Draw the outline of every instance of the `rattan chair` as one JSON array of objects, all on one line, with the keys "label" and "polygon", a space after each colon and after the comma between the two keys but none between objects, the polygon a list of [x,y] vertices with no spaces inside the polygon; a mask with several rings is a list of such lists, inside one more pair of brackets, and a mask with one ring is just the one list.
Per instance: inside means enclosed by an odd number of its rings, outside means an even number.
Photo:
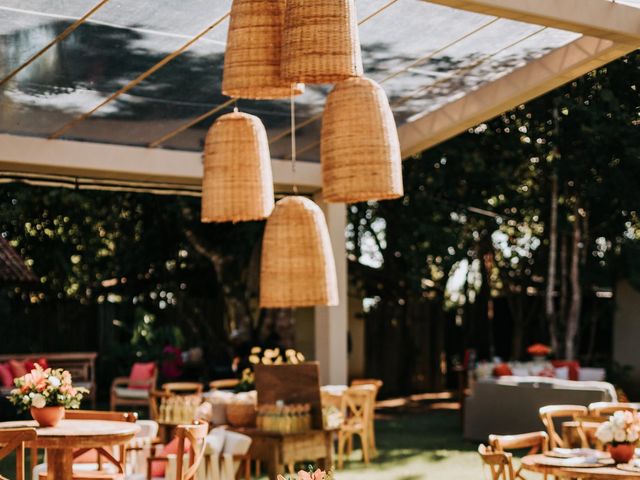
[{"label": "rattan chair", "polygon": [[[15,480],[25,480],[25,442],[35,442],[37,436],[35,428],[16,428],[14,429],[4,429],[0,430],[0,461],[15,451]],[[3,475],[0,475],[0,479],[4,479]]]},{"label": "rattan chair", "polygon": [[[516,450],[528,448],[528,454],[534,454],[547,451],[549,447],[549,437],[547,433],[543,431],[534,432],[515,435],[490,435],[489,440],[490,446],[493,452],[504,452],[508,450]],[[522,474],[522,466],[514,471],[514,479],[528,480]]]},{"label": "rattan chair", "polygon": [[548,434],[551,449],[558,447],[567,447],[564,440],[558,433],[554,424],[554,420],[560,418],[569,418],[573,419],[578,416],[584,416],[588,414],[588,410],[587,407],[579,405],[550,405],[539,408],[539,414],[540,418]]}]

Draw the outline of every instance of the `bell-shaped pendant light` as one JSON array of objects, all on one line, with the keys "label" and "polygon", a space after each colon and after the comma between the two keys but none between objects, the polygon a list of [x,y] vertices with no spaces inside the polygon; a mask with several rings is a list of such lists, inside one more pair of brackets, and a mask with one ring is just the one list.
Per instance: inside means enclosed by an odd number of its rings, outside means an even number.
[{"label": "bell-shaped pendant light", "polygon": [[287,196],[277,202],[273,212],[266,222],[262,247],[260,282],[260,307],[265,308],[287,308],[323,305],[330,306],[338,305],[337,277],[334,258],[325,218],[320,208],[310,199],[300,196]]},{"label": "bell-shaped pendant light", "polygon": [[353,0],[287,0],[282,45],[281,72],[284,79],[290,82],[319,83],[333,83],[348,78],[362,75],[363,71],[355,5]]},{"label": "bell-shaped pendant light", "polygon": [[289,97],[292,93],[296,95],[304,92],[304,85],[283,80],[280,73],[282,32],[284,21],[284,0],[234,0],[232,4],[223,71],[222,93],[231,97],[253,99],[272,99]]},{"label": "bell-shaped pendant light", "polygon": [[384,90],[374,81],[363,77],[349,79],[337,84],[328,96],[323,115],[321,133],[321,162],[323,186],[323,198],[328,202],[339,202],[350,203],[398,198],[403,195],[401,155],[398,136],[393,114]]},{"label": "bell-shaped pendant light", "polygon": [[207,133],[203,158],[204,166],[201,218],[202,222],[234,222],[264,219],[270,215],[274,206],[273,181],[267,135],[264,126],[258,117],[235,111],[218,118]]}]

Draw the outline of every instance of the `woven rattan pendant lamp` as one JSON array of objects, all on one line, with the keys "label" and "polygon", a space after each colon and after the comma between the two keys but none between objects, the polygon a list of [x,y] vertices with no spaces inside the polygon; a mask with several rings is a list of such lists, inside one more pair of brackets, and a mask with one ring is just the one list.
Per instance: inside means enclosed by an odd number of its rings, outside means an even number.
[{"label": "woven rattan pendant lamp", "polygon": [[287,0],[282,45],[281,72],[284,79],[290,82],[316,83],[332,83],[348,78],[362,75],[363,71],[354,0]]},{"label": "woven rattan pendant lamp", "polygon": [[346,80],[337,84],[328,96],[323,115],[321,134],[321,162],[323,186],[323,197],[328,202],[342,202],[347,203],[398,198],[403,195],[401,156],[397,131],[393,115],[384,90],[375,82],[369,79],[360,77]]},{"label": "woven rattan pendant lamp", "polygon": [[[265,99],[286,98],[292,94],[292,84],[281,78],[280,71],[282,32],[284,20],[284,8],[285,0],[234,0],[232,4],[223,71],[222,93],[230,97],[254,99]],[[296,96],[304,91],[304,84],[294,84],[293,92]]]},{"label": "woven rattan pendant lamp", "polygon": [[201,218],[202,222],[234,222],[264,219],[272,212],[274,204],[273,183],[267,135],[264,126],[258,117],[236,111],[220,116],[206,134],[204,154],[204,173],[202,189],[202,203]]},{"label": "woven rattan pendant lamp", "polygon": [[264,308],[287,308],[323,305],[328,306],[338,305],[337,279],[334,259],[327,227],[323,213],[315,203],[306,197],[294,195],[285,197],[277,202],[273,212],[266,222],[262,247],[260,282],[260,306]]}]

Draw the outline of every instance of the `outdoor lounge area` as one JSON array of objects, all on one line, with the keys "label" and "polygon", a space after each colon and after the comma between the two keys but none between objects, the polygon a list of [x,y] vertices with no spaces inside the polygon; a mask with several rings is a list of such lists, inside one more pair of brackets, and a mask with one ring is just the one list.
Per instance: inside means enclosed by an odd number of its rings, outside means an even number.
[{"label": "outdoor lounge area", "polygon": [[279,480],[640,479],[640,189],[640,0],[135,0],[0,0],[0,479],[33,480]]}]

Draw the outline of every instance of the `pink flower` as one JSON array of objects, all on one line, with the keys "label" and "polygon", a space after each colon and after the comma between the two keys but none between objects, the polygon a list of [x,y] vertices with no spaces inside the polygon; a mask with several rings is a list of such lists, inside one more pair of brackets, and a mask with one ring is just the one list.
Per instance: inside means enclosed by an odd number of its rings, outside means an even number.
[{"label": "pink flower", "polygon": [[320,470],[321,469],[317,469],[316,471],[311,474],[307,472],[302,470],[298,472],[298,480],[324,480],[325,478],[325,472]]}]

